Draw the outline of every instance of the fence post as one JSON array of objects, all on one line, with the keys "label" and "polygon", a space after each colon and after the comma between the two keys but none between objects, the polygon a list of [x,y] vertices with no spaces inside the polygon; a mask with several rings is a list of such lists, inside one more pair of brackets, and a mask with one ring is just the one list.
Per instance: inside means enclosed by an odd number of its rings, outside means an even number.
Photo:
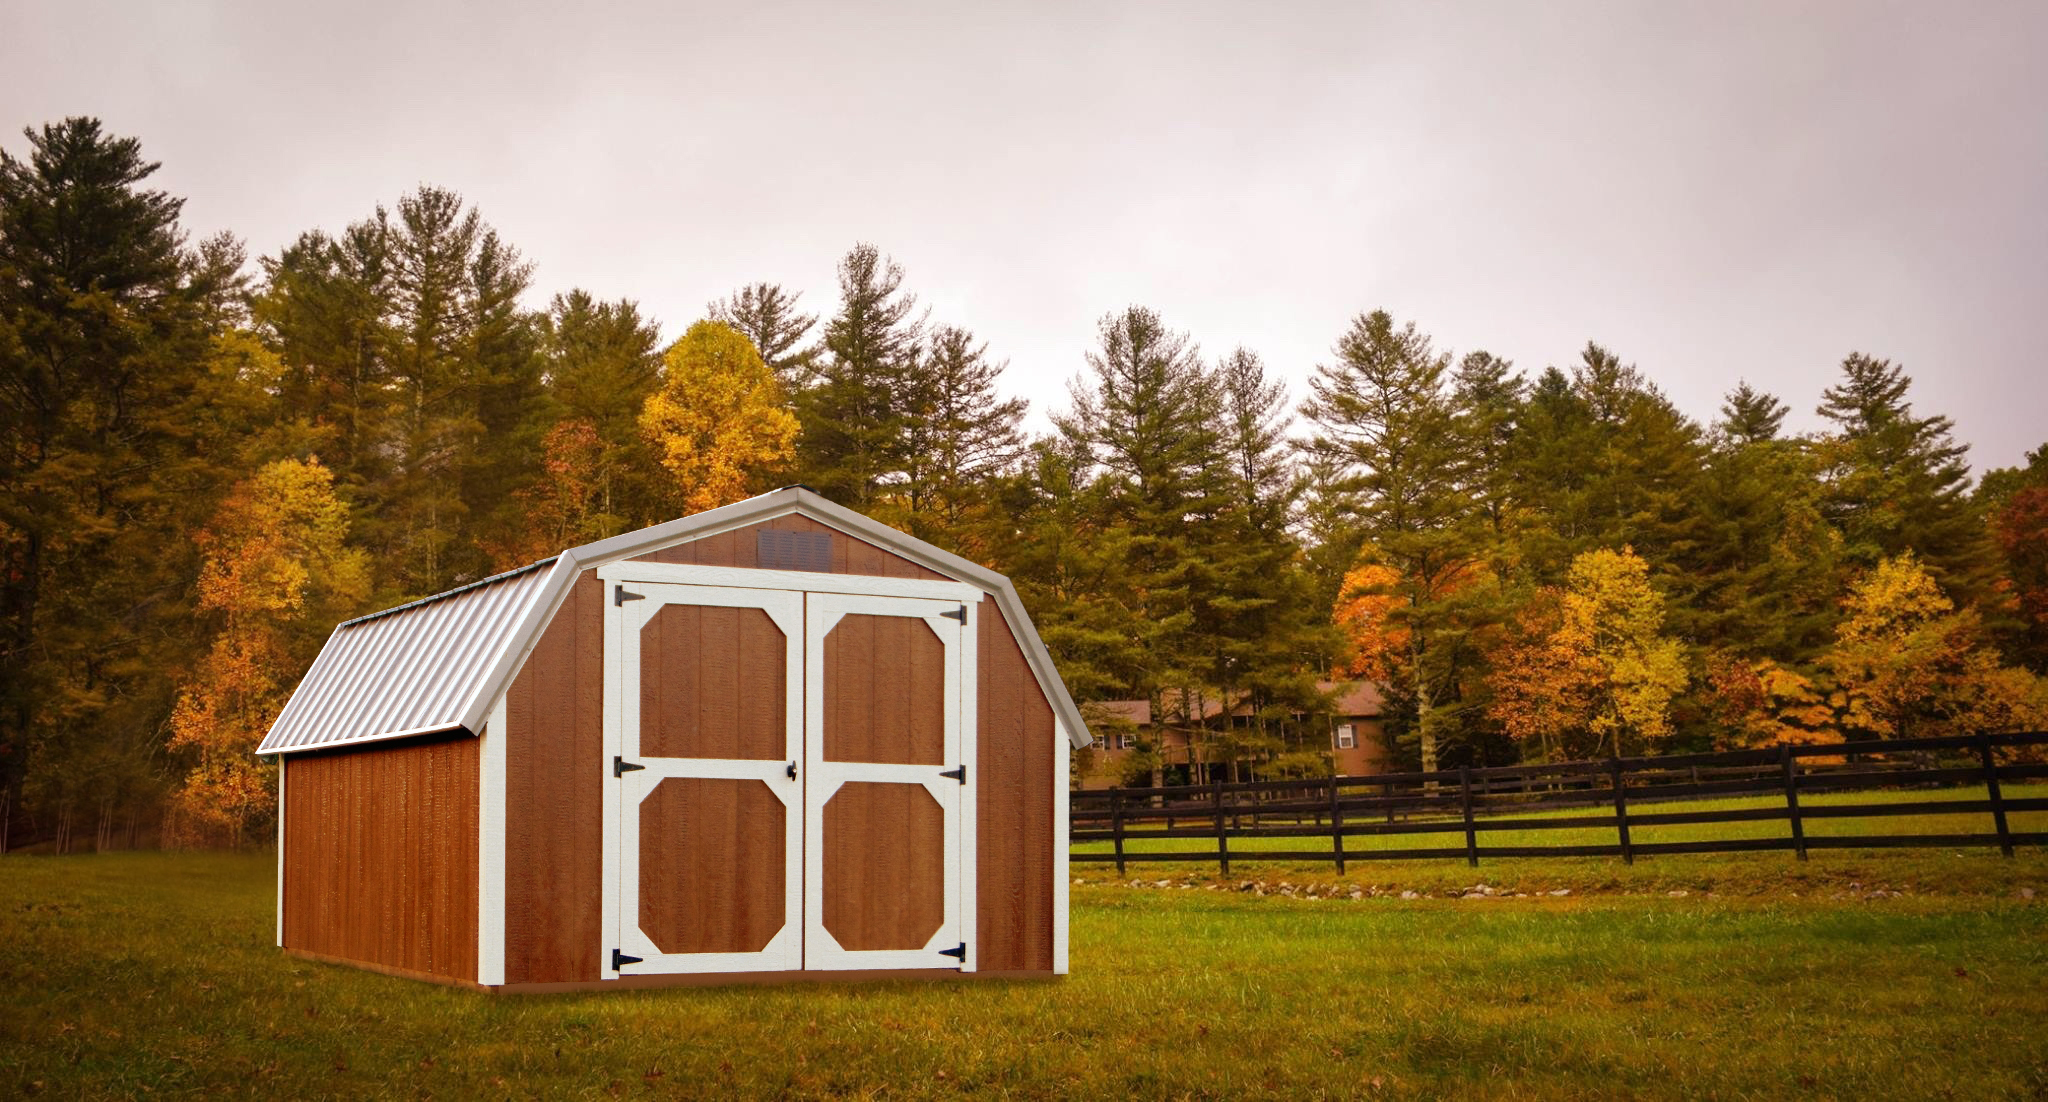
[{"label": "fence post", "polygon": [[1781,744],[1780,754],[1790,830],[1797,858],[1802,861],[1809,859],[1804,833],[1797,786],[1798,772],[1797,760],[1791,744]]},{"label": "fence post", "polygon": [[1469,866],[1476,867],[1478,863],[1474,817],[1471,771],[1469,767],[1461,767],[1459,771],[1461,790],[1461,804],[1468,862]]},{"label": "fence post", "polygon": [[1116,869],[1120,878],[1125,875],[1126,868],[1124,850],[1124,831],[1122,815],[1123,792],[1120,787],[1110,789],[1111,823]]},{"label": "fence post", "polygon": [[1224,784],[1221,774],[1217,773],[1213,779],[1214,823],[1218,850],[1220,876],[1229,877],[1229,854],[1227,846],[1227,835],[1225,827],[1224,794]]},{"label": "fence post", "polygon": [[1395,816],[1393,800],[1393,788],[1392,781],[1382,783],[1382,792],[1385,809],[1385,823],[1392,824],[1395,820]]},{"label": "fence post", "polygon": [[1975,739],[1978,752],[1985,774],[1986,783],[1997,835],[2002,854],[2010,859],[2014,854],[2007,816],[2003,804],[2001,786],[1988,734],[1979,733]]},{"label": "fence post", "polygon": [[1622,763],[1619,758],[1612,758],[1609,764],[1612,786],[1619,845],[1625,864],[1633,865],[1633,851],[1627,815],[1627,803]]},{"label": "fence post", "polygon": [[1341,875],[1346,871],[1346,861],[1344,849],[1343,822],[1339,791],[1339,779],[1334,773],[1330,779],[1330,818],[1334,853],[1337,872]]}]

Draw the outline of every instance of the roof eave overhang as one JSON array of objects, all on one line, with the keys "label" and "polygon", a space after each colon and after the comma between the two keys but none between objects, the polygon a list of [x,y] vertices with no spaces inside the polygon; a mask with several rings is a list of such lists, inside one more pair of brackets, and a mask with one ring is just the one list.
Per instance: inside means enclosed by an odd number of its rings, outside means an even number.
[{"label": "roof eave overhang", "polygon": [[[1005,576],[843,507],[803,487],[787,487],[740,502],[567,550],[556,557],[545,582],[453,722],[436,727],[436,731],[482,732],[491,710],[510,685],[545,628],[563,604],[581,571],[654,549],[797,513],[882,547],[936,571],[983,588],[994,596],[1071,745],[1078,749],[1092,742],[1088,729],[1013,586]],[[258,754],[290,754],[426,734],[424,728],[300,746],[258,749]]]}]

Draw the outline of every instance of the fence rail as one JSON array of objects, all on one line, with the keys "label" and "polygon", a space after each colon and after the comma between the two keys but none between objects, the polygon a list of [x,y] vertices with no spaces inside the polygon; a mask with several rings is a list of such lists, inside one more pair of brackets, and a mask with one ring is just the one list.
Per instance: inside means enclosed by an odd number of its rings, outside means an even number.
[{"label": "fence rail", "polygon": [[[1073,851],[1073,862],[1114,862],[1119,874],[1139,862],[1216,862],[1227,876],[1232,860],[1333,861],[1340,873],[1353,861],[1464,857],[1473,866],[1483,858],[1538,856],[1618,856],[1631,864],[1637,855],[1791,850],[1803,861],[1812,849],[1996,846],[2009,858],[2017,845],[2048,845],[2048,832],[2014,830],[2012,814],[2048,811],[2048,798],[2007,797],[2002,785],[2048,778],[2048,763],[2027,748],[2048,748],[2048,731],[1768,748],[1758,750],[1361,776],[1080,791],[1069,794],[1071,843],[1110,843],[1109,851]],[[1983,816],[1986,829],[1954,833],[1809,834],[1809,822],[1932,814]],[[1636,832],[1650,827],[1785,822],[1785,835],[1642,842]],[[1483,845],[1486,833],[1590,829],[1614,831],[1613,843]],[[1982,799],[1933,792],[1922,800],[1821,804],[1802,802],[1806,795],[1982,786]],[[1433,834],[1458,835],[1459,844],[1347,849],[1346,839]],[[1658,811],[1654,807],[1674,801],[1762,796],[1781,798],[1778,805]],[[1329,849],[1232,849],[1232,840],[1327,838]],[[1133,843],[1213,839],[1214,849],[1130,849]]]}]

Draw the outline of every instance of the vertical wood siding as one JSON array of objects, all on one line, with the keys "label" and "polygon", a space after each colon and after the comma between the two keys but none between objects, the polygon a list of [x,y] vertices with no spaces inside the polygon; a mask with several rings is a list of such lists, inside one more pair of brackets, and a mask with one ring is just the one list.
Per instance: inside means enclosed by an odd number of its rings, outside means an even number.
[{"label": "vertical wood siding", "polygon": [[505,975],[507,983],[593,980],[599,977],[603,823],[602,637],[603,587],[592,571],[584,571],[528,658],[508,693]]},{"label": "vertical wood siding", "polygon": [[[602,666],[603,586],[586,570],[515,679],[508,698],[506,897],[506,982],[537,983],[594,980],[599,977],[603,791]],[[1052,967],[1053,715],[996,605],[988,601],[981,608],[978,769],[980,968],[1049,971]],[[643,554],[644,561],[756,568],[758,528],[829,533],[833,538],[833,573],[943,580],[944,575],[807,518],[789,516]]]},{"label": "vertical wood siding", "polygon": [[283,943],[287,948],[425,974],[474,981],[477,963],[478,790],[479,740],[464,738],[288,756],[286,765],[289,787],[285,826]]},{"label": "vertical wood siding", "polygon": [[832,573],[941,580],[947,577],[880,547],[867,543],[806,517],[792,515],[640,555],[642,561],[692,565],[755,568],[759,565],[757,551],[759,529],[825,533],[832,537]]},{"label": "vertical wood siding", "polygon": [[1053,799],[1055,735],[1053,712],[998,606],[989,600],[979,610],[978,765],[978,968],[991,971],[1050,971],[1053,966]]}]

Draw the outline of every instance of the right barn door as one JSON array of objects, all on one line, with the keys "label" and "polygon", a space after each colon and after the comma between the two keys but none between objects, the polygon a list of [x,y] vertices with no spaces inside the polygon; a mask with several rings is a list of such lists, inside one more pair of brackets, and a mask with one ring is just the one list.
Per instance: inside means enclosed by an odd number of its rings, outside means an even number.
[{"label": "right barn door", "polygon": [[812,592],[805,597],[805,969],[968,968],[963,911],[972,905],[963,895],[963,800],[966,778],[962,742],[966,665],[968,610],[956,601]]}]

